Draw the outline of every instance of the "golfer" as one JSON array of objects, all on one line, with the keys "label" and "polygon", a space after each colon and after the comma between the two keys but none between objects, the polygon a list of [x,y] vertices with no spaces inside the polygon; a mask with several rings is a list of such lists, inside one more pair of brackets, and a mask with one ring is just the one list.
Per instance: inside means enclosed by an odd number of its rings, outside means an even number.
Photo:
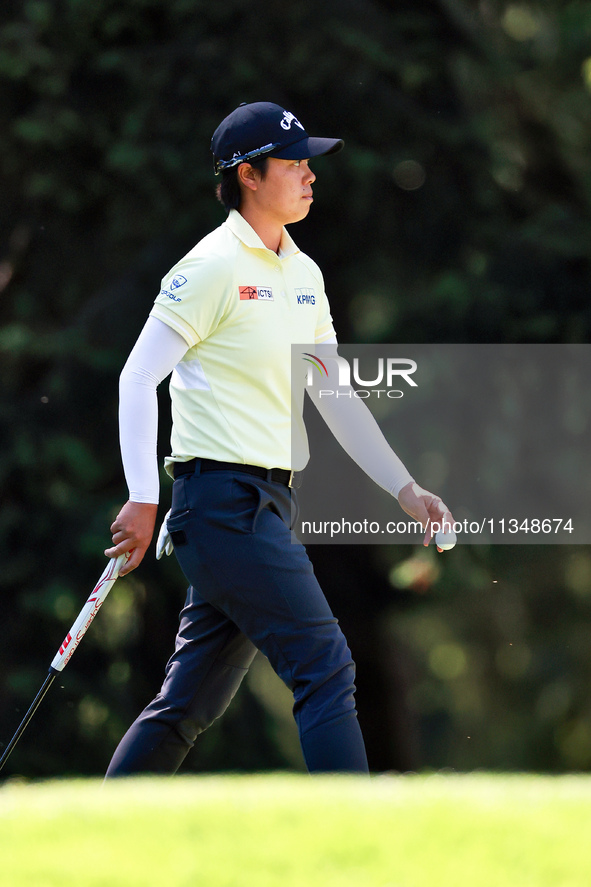
[{"label": "golfer", "polygon": [[[317,581],[304,547],[294,539],[290,527],[298,475],[308,456],[301,411],[306,375],[294,381],[297,416],[292,408],[291,345],[337,344],[320,269],[300,252],[285,227],[306,218],[312,204],[315,175],[308,160],[342,149],[342,140],[310,137],[294,114],[272,103],[259,102],[240,106],[220,123],[212,138],[215,171],[222,176],[217,194],[228,211],[228,219],[193,248],[166,276],[146,324],[120,376],[120,440],[129,498],[111,527],[113,546],[105,552],[110,557],[133,551],[123,574],[138,567],[153,537],[159,492],[157,453],[157,385],[171,373],[172,452],[164,464],[174,479],[171,510],[160,547],[170,541],[189,585],[175,646],[161,690],[124,735],[108,768],[107,777],[145,772],[174,774],[199,735],[226,709],[259,649],[294,694],[294,713],[306,765],[310,773],[332,771],[367,772],[368,765],[354,700],[354,665],[345,639]],[[419,487],[387,443],[361,399],[324,399],[315,403],[340,443],[375,481],[397,498],[403,509],[424,527],[428,544],[430,522],[453,519],[439,498]]]}]

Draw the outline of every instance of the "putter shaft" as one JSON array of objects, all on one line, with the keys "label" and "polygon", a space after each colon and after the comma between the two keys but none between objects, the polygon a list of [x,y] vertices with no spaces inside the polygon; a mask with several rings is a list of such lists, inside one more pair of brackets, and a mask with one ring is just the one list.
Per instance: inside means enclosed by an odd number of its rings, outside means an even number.
[{"label": "putter shaft", "polygon": [[1,770],[11,753],[36,711],[58,673],[55,669],[51,668],[44,682],[28,710],[15,734],[4,751],[0,759],[0,770]]}]

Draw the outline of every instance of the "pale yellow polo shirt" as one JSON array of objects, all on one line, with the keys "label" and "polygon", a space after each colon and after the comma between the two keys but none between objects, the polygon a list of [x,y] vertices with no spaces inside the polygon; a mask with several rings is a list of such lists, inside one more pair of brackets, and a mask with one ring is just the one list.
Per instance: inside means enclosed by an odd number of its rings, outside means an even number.
[{"label": "pale yellow polo shirt", "polygon": [[307,256],[300,252],[284,228],[279,255],[266,248],[253,229],[237,211],[231,211],[226,222],[198,243],[163,279],[161,291],[150,314],[170,326],[184,338],[190,349],[172,373],[170,385],[173,424],[171,441],[172,455],[165,461],[169,470],[173,461],[185,461],[197,456],[222,461],[301,470],[310,455],[302,416],[306,363],[294,382],[294,416],[292,412],[291,344],[309,345],[309,350],[335,335],[320,268]]}]

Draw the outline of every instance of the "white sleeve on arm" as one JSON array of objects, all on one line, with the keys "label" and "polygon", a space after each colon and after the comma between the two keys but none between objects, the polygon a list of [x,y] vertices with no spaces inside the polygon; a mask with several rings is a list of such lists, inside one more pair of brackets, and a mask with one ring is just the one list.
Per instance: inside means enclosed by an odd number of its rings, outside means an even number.
[{"label": "white sleeve on arm", "polygon": [[[312,387],[306,389],[311,398],[333,435],[348,454],[373,481],[396,498],[403,487],[414,480],[402,462],[389,445],[371,412],[362,400],[353,396],[329,397],[319,397],[319,389]],[[336,364],[323,355],[324,362],[332,362],[332,372],[337,373]],[[334,344],[336,356],[336,338],[322,344]]]},{"label": "white sleeve on arm", "polygon": [[119,424],[121,452],[125,476],[129,491],[129,499],[134,502],[158,504],[159,496],[159,476],[157,455],[158,413],[157,386],[171,372],[187,351],[187,344],[181,335],[161,321],[153,317],[149,317],[121,373],[119,391]]}]

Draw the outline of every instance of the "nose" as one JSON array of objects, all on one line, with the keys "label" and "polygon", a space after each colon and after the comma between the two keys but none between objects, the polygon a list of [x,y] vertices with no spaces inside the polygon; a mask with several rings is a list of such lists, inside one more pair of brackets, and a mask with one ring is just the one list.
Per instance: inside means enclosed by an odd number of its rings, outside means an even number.
[{"label": "nose", "polygon": [[306,162],[305,167],[304,183],[310,185],[316,180],[316,176],[307,163]]}]

